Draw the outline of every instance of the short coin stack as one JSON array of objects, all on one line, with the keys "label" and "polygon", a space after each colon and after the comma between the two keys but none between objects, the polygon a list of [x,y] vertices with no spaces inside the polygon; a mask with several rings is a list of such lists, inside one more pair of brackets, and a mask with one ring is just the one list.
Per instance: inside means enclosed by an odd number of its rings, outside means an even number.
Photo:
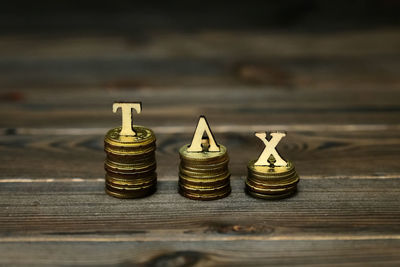
[{"label": "short coin stack", "polygon": [[230,174],[228,168],[228,164],[229,160],[226,148],[222,145],[219,145],[221,151],[215,152],[206,151],[200,152],[188,152],[189,145],[185,145],[179,149],[181,162],[179,169],[179,193],[187,198],[199,200],[211,200],[223,198],[229,195],[231,191],[230,182]]},{"label": "short coin stack", "polygon": [[252,196],[257,198],[268,199],[279,199],[288,197],[296,192],[297,188],[297,184],[299,181],[299,177],[294,167],[291,162],[288,162],[287,166],[255,166],[255,160],[253,160],[248,163],[248,176],[246,182],[246,192]]},{"label": "short coin stack", "polygon": [[156,139],[154,134],[151,130],[141,126],[134,126],[133,131],[137,134],[134,136],[128,136],[120,135],[121,127],[115,128],[111,130],[106,134],[104,142],[104,149],[107,155],[105,163],[106,177],[106,185],[105,190],[109,195],[120,198],[138,198],[148,196],[156,191],[157,178],[155,153],[156,145]]}]

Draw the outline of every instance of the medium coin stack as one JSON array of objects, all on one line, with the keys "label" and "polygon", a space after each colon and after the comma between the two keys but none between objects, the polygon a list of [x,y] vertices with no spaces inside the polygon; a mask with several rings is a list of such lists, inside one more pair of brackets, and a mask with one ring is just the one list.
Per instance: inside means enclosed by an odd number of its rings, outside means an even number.
[{"label": "medium coin stack", "polygon": [[246,182],[246,192],[252,196],[257,198],[268,199],[279,199],[288,197],[296,192],[297,188],[297,184],[299,181],[299,177],[292,163],[288,162],[287,166],[282,167],[274,166],[256,166],[253,164],[257,161],[253,160],[248,163],[248,176]]},{"label": "medium coin stack", "polygon": [[204,151],[200,152],[187,152],[189,145],[185,145],[179,149],[181,162],[179,168],[179,193],[188,198],[198,200],[210,200],[219,199],[227,196],[231,193],[230,180],[230,174],[228,168],[228,164],[229,160],[226,148],[222,145],[219,145],[221,151],[217,152]]},{"label": "medium coin stack", "polygon": [[110,195],[119,198],[138,198],[148,196],[156,191],[157,178],[155,153],[156,145],[156,139],[154,134],[151,130],[141,126],[134,126],[133,129],[136,134],[135,136],[126,136],[120,135],[121,127],[115,128],[111,130],[106,134],[104,142],[104,149],[107,155],[105,162],[105,168],[106,172],[105,181],[105,190]]}]

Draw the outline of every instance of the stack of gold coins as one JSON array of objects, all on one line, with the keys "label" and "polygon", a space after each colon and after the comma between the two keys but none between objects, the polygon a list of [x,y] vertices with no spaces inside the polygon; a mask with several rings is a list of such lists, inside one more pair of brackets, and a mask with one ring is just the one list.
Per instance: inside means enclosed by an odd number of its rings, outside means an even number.
[{"label": "stack of gold coins", "polygon": [[202,152],[188,152],[189,145],[185,145],[179,149],[181,162],[179,168],[179,193],[187,198],[199,200],[210,200],[219,199],[227,196],[231,193],[230,180],[230,174],[228,168],[229,159],[226,148],[222,145],[219,145],[220,151],[216,152],[207,151],[203,150]]},{"label": "stack of gold coins", "polygon": [[292,163],[287,161],[287,166],[267,166],[259,166],[255,165],[256,160],[251,160],[248,164],[248,176],[246,182],[246,192],[252,196],[257,198],[268,199],[277,199],[284,198],[288,197],[296,192],[297,188],[297,184],[299,181],[299,177]]},{"label": "stack of gold coins", "polygon": [[156,139],[154,134],[151,130],[141,126],[133,126],[132,130],[137,134],[132,136],[120,135],[121,127],[115,128],[111,130],[106,134],[104,142],[104,149],[107,155],[105,163],[106,177],[106,191],[109,195],[120,198],[138,198],[148,196],[156,191],[157,178],[155,153],[156,145]]}]

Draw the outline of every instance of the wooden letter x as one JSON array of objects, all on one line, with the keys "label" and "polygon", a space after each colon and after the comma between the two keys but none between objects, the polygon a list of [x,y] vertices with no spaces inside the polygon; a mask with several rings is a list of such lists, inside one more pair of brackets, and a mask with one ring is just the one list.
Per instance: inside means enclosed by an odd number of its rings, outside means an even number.
[{"label": "wooden letter x", "polygon": [[113,105],[113,111],[115,114],[120,107],[122,111],[122,128],[120,132],[120,135],[127,136],[134,136],[137,134],[133,131],[132,124],[132,111],[134,108],[139,115],[141,112],[141,103],[131,103],[115,102]]},{"label": "wooden letter x", "polygon": [[271,155],[274,157],[275,161],[273,165],[276,166],[286,166],[287,164],[288,163],[284,160],[282,158],[279,154],[276,149],[276,147],[279,142],[285,135],[287,134],[279,132],[271,133],[271,138],[269,142],[266,138],[266,133],[264,132],[258,132],[254,134],[258,137],[258,138],[262,140],[265,145],[265,148],[260,156],[254,165],[259,166],[270,166],[272,165],[268,160]]}]

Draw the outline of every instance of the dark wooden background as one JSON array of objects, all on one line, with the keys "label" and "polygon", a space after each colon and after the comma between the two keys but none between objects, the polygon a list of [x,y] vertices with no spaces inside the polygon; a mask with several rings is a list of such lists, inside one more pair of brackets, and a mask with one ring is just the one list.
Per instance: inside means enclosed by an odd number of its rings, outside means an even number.
[{"label": "dark wooden background", "polygon": [[[141,266],[288,265],[400,265],[400,26],[397,19],[399,4],[395,1],[323,1],[251,2],[246,4],[207,3],[133,4],[129,2],[19,2],[2,6],[0,15],[0,265],[137,265]],[[119,200],[104,194],[103,137],[107,130],[120,124],[120,115],[112,114],[112,102],[118,100],[143,102],[143,113],[135,117],[137,123],[150,127],[156,132],[159,185],[156,195],[140,200]],[[178,148],[190,140],[200,114],[206,115],[218,141],[229,148],[232,191],[229,197],[218,201],[200,202],[184,199],[177,192]],[[286,130],[288,134],[278,147],[285,158],[293,161],[301,177],[298,195],[281,201],[264,201],[251,198],[243,192],[247,161],[258,156],[264,147],[253,134],[255,130]]]}]

